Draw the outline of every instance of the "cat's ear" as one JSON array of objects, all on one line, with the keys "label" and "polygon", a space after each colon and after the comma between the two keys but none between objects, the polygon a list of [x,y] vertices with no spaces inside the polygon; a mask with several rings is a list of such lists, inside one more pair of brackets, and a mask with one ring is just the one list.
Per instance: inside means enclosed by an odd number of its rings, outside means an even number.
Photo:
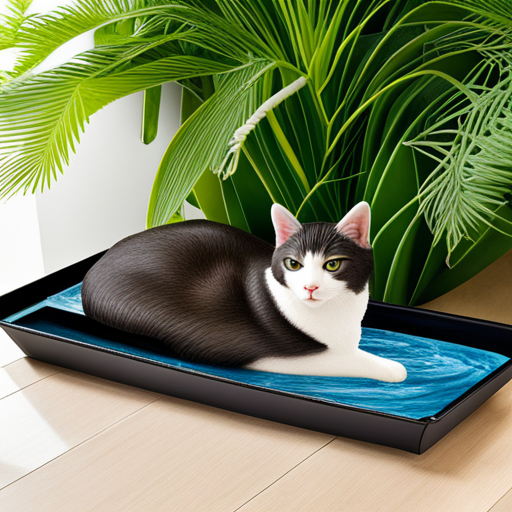
[{"label": "cat's ear", "polygon": [[370,223],[370,207],[368,203],[363,201],[353,207],[336,226],[337,231],[349,237],[362,247],[366,248],[370,247],[369,239]]},{"label": "cat's ear", "polygon": [[301,229],[301,224],[286,208],[276,203],[272,205],[271,212],[271,216],[276,235],[276,247],[278,247],[284,243],[292,235]]}]

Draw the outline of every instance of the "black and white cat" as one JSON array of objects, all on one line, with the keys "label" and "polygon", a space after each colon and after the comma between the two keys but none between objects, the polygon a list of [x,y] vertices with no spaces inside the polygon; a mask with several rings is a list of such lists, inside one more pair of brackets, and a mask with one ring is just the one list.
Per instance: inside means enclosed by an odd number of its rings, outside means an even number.
[{"label": "black and white cat", "polygon": [[301,224],[282,206],[274,204],[271,213],[276,233],[276,247],[234,227],[203,220],[193,220],[159,227],[131,236],[114,245],[88,272],[82,285],[82,300],[85,314],[102,323],[125,331],[158,339],[172,351],[185,359],[202,363],[229,366],[240,366],[256,370],[291,374],[364,377],[391,382],[402,382],[408,374],[402,364],[360,350],[361,321],[368,305],[368,281],[373,268],[373,253],[368,241],[370,218],[370,205],[361,201],[338,224],[324,223]]}]

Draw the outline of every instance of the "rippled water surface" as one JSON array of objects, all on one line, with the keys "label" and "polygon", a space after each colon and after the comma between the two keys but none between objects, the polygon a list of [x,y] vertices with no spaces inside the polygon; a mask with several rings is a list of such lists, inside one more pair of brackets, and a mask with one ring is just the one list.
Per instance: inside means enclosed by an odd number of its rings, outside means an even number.
[{"label": "rippled water surface", "polygon": [[[370,379],[331,377],[301,376],[278,374],[241,369],[224,368],[191,363],[167,356],[150,349],[126,345],[59,326],[42,325],[38,327],[44,332],[50,332],[81,341],[135,355],[160,361],[173,366],[191,369],[231,380],[281,391],[289,392],[334,403],[349,405],[415,419],[433,416],[493,371],[508,361],[507,357],[495,353],[446,342],[371,328],[364,328],[360,345],[362,349],[380,356],[400,361],[408,371],[408,378],[403,383],[385,383]],[[33,311],[39,307],[49,306],[83,314],[80,298],[80,285],[76,285],[29,310]],[[22,318],[15,323],[23,324]],[[9,320],[16,320],[13,315]]]}]

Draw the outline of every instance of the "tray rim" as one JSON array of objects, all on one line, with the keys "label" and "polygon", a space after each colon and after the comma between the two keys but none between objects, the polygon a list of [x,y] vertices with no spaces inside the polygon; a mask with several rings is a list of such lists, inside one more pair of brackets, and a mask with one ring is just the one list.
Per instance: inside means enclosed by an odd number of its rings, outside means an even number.
[{"label": "tray rim", "polygon": [[[246,383],[193,369],[170,364],[138,355],[130,354],[117,350],[65,337],[0,320],[0,327],[6,327],[61,342],[115,355],[153,365],[204,378],[242,387],[285,396],[296,399],[308,401],[338,408],[347,409],[358,412],[424,425],[438,422],[477,393],[483,387],[498,377],[512,366],[512,357],[507,361],[480,380],[433,415],[417,419],[375,410],[348,404],[334,402],[293,392],[264,387],[256,384]],[[380,301],[373,301],[386,306],[394,306]],[[64,312],[68,314],[74,313]]]},{"label": "tray rim", "polygon": [[[37,338],[45,338],[98,353],[105,353],[143,365],[141,368],[146,368],[150,365],[198,379],[199,383],[207,379],[226,385],[235,385],[237,389],[263,393],[269,393],[295,404],[305,402],[317,405],[332,411],[337,410],[362,417],[367,415],[397,424],[409,424],[411,428],[421,428],[421,432],[417,438],[417,448],[403,448],[379,440],[371,442],[418,453],[422,453],[438,441],[455,426],[459,424],[512,378],[512,353],[505,356],[511,358],[432,416],[416,419],[347,404],[332,402],[316,397],[307,396],[292,392],[263,387],[256,384],[246,383],[188,368],[177,366],[142,356],[127,353],[8,322],[3,320],[14,313],[37,303],[54,293],[61,291],[80,282],[87,271],[106,251],[102,252],[85,259],[0,296],[0,325],[13,340],[25,353],[29,352],[22,347],[25,343],[30,350],[30,344],[22,338],[20,343],[9,333],[10,329]],[[512,325],[498,322],[409,306],[401,306],[370,299],[368,309],[378,317],[387,311],[392,312],[390,326],[381,329],[408,334],[411,326],[420,328],[415,319],[426,320],[429,329],[440,329],[439,323],[446,323],[446,326],[462,333],[465,327],[477,326],[481,329],[491,328],[490,339],[499,344],[512,338]],[[262,414],[247,412],[221,405],[217,406],[230,410],[285,423],[288,421],[265,416],[266,412]],[[423,444],[429,425],[433,428],[437,424],[442,435],[434,434]],[[446,341],[467,346],[473,346],[474,338],[466,343],[453,339],[453,335],[444,335]],[[406,319],[403,329],[393,315]],[[346,436],[365,441],[366,435]],[[110,379],[130,385],[139,385],[125,382],[119,377]],[[212,405],[207,401],[192,398],[191,400]],[[470,400],[476,395],[480,396],[473,401],[479,404],[475,406]],[[370,326],[375,328],[375,318],[370,321]],[[94,374],[93,370],[77,370]],[[109,379],[108,375],[97,375]],[[297,422],[288,424],[300,426]],[[455,411],[461,407],[460,413]],[[435,336],[424,335],[431,338]]]},{"label": "tray rim", "polygon": [[[1,320],[0,327],[6,327],[62,342],[101,352],[106,352],[116,356],[132,359],[145,363],[166,368],[183,373],[242,387],[284,396],[295,399],[309,401],[338,408],[349,409],[358,412],[372,414],[377,416],[386,417],[402,421],[406,421],[417,424],[425,425],[434,421],[429,418],[414,419],[404,416],[395,415],[383,412],[356,406],[328,401],[322,399],[296,393],[268,388],[254,384],[246,383],[207,373],[192,369],[177,366],[141,356],[130,354],[104,347],[48,333],[34,329],[9,323]],[[495,370],[486,377],[488,377],[502,369],[505,370],[504,366],[512,363],[512,359]],[[475,385],[480,385],[481,380]],[[469,391],[472,390],[474,386]]]}]

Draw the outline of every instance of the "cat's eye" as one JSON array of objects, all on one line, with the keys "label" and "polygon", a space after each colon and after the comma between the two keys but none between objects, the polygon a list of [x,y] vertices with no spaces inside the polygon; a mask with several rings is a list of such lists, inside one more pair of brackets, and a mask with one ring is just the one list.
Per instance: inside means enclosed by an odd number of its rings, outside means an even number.
[{"label": "cat's eye", "polygon": [[338,270],[340,270],[339,269],[341,265],[342,259],[335,259],[327,261],[324,265],[324,269],[330,272],[334,272]]},{"label": "cat's eye", "polygon": [[302,267],[301,263],[297,261],[290,258],[286,258],[284,261],[284,263],[287,269],[292,271],[296,271],[300,269]]}]

